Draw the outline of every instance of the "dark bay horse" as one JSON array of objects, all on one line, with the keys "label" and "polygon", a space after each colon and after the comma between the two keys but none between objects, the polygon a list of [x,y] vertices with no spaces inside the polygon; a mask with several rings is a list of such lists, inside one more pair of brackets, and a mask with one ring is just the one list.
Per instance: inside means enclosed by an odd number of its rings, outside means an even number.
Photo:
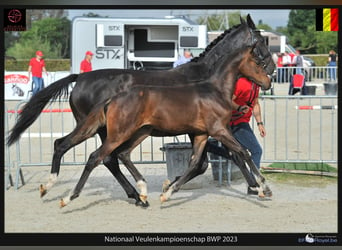
[{"label": "dark bay horse", "polygon": [[[124,70],[100,70],[78,75],[72,75],[58,81],[42,91],[32,98],[23,111],[18,122],[14,128],[8,142],[13,143],[28,126],[30,126],[50,99],[56,98],[61,95],[72,81],[77,81],[70,98],[70,104],[74,115],[78,123],[83,122],[85,118],[96,104],[100,103],[112,96],[129,91],[133,87],[137,85],[141,85],[161,88],[166,86],[192,85],[221,77],[217,75],[217,67],[222,63],[222,59],[227,53],[238,49],[247,44],[255,43],[253,54],[255,55],[254,59],[259,70],[265,70],[269,75],[273,73],[274,67],[271,57],[267,48],[263,43],[263,39],[255,29],[254,24],[248,15],[247,23],[242,20],[242,24],[227,31],[217,39],[207,48],[205,53],[191,62],[169,71],[148,72]],[[104,158],[104,163],[117,179],[124,188],[127,194],[131,198],[135,198],[138,204],[140,199],[138,194],[134,188],[127,180],[118,168],[117,153],[124,164],[131,166],[129,169],[135,177],[140,175],[130,161],[129,154],[127,153],[132,146],[137,143],[134,137],[118,147],[117,152],[112,152],[111,157]],[[55,141],[55,151],[52,164],[50,179],[47,185],[42,187],[41,193],[43,196],[46,192],[56,181],[60,166],[60,160],[63,154],[74,145],[70,144],[70,135]],[[103,141],[107,137],[107,132],[105,127],[99,127],[96,132],[98,133]],[[169,134],[155,130],[151,134],[160,136]],[[245,176],[250,185],[249,176]]]},{"label": "dark bay horse", "polygon": [[[234,90],[237,77],[241,73],[263,86],[269,86],[271,81],[264,69],[257,67],[253,53],[251,53],[254,48],[252,44],[222,57],[222,62],[217,65],[216,73],[207,81],[202,81],[196,84],[188,84],[160,87],[144,85],[131,87],[130,91],[125,91],[98,105],[94,108],[83,122],[79,124],[71,134],[72,145],[90,137],[101,127],[107,127],[107,137],[99,148],[91,154],[80,179],[75,188],[68,196],[61,200],[61,207],[65,206],[72,200],[78,197],[93,169],[103,160],[124,143],[131,140],[139,142],[156,130],[169,135],[194,134],[193,147],[193,153],[188,168],[183,175],[172,184],[161,196],[161,201],[165,201],[185,183],[197,173],[200,167],[199,163],[209,135],[219,141],[247,162],[252,162],[249,155],[234,138],[227,126],[230,120],[232,111],[232,94]],[[255,173],[257,178],[259,194],[263,196],[272,192],[265,183],[265,179],[259,173]],[[141,188],[140,198],[144,202],[147,195],[145,188]],[[141,179],[138,184],[143,186],[144,181]],[[133,144],[131,150],[137,145]]]}]

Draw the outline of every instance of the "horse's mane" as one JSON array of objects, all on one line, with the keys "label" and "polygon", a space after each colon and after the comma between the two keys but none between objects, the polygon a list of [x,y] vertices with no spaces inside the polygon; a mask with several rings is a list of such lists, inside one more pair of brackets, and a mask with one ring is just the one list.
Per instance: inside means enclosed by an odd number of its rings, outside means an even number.
[{"label": "horse's mane", "polygon": [[240,27],[241,25],[242,24],[237,24],[239,25],[236,25],[231,28],[226,30],[212,41],[199,56],[192,58],[191,62],[198,62],[201,58],[205,57],[206,54],[222,40],[229,34],[231,33],[231,31],[236,29]]}]

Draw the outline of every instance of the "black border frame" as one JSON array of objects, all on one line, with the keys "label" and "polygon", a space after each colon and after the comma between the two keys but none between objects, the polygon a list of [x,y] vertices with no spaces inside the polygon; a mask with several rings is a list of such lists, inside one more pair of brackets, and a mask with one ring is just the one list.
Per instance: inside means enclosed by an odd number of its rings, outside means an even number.
[{"label": "black border frame", "polygon": [[[342,23],[342,3],[338,0],[288,0],[284,3],[272,0],[259,0],[257,4],[252,0],[242,0],[238,1],[222,0],[212,0],[209,5],[207,0],[174,0],[172,5],[163,5],[161,0],[145,0],[143,6],[139,0],[120,1],[100,0],[96,1],[84,0],[62,0],[57,2],[52,0],[30,0],[32,1],[18,0],[6,0],[1,3],[0,10],[3,14],[3,8],[35,8],[39,9],[44,8],[85,9],[119,8],[124,9],[167,9],[171,8],[176,9],[215,9],[219,8],[244,9],[274,9],[307,8],[338,7],[340,11],[339,26],[339,37],[342,37],[341,31]],[[58,246],[82,246],[82,249],[95,248],[92,246],[114,246],[104,243],[104,234],[38,234],[4,233],[4,225],[2,224],[0,238],[0,250],[4,245],[6,249],[15,249],[43,249],[43,246],[54,246],[50,249],[62,249]],[[255,233],[238,233],[239,241],[237,245],[217,244],[204,244],[206,246],[235,246],[239,246],[239,249],[251,249],[247,246],[253,246],[253,249],[271,249],[275,249],[275,246],[292,246],[301,247],[306,246],[315,249],[321,249],[321,247],[332,249],[331,245],[320,245],[298,244],[298,238],[305,237],[306,234],[269,233],[263,234]],[[341,246],[342,239],[340,229],[341,216],[338,216],[338,234],[328,234],[337,236],[338,242],[335,246]],[[144,237],[149,236],[168,236],[172,237],[177,235],[173,234],[157,233],[151,234],[133,234]],[[166,248],[164,244],[147,244],[143,245],[149,249],[153,246],[158,246],[158,249]],[[215,236],[221,234],[206,234],[196,233],[195,235],[199,237]],[[0,187],[4,187],[4,172],[1,171]],[[0,219],[4,224],[4,206],[2,206]],[[124,245],[115,245],[120,247],[129,246],[141,246],[136,243]],[[0,43],[1,48],[0,52],[4,59],[4,44]],[[198,244],[194,245],[187,245],[188,247],[195,246],[203,248],[203,244]],[[190,236],[194,234],[178,234],[179,237]],[[338,184],[340,184],[341,169],[339,172]],[[3,21],[1,17],[0,22],[0,27],[3,27]],[[338,192],[338,199],[340,200],[342,192]],[[315,234],[315,236],[327,235],[327,232],[322,234]],[[339,204],[338,211],[338,215],[340,215],[341,207]],[[1,197],[4,202],[4,193],[1,193]],[[4,63],[2,60],[0,64],[3,69]],[[339,79],[341,79],[341,71],[339,69]],[[3,116],[1,116],[2,121],[0,126],[3,126]],[[339,68],[341,69],[341,60],[339,60]],[[339,52],[341,52],[341,46],[339,42]],[[4,157],[2,153],[2,162],[4,162]],[[338,98],[339,105],[342,99]],[[1,132],[3,136],[4,131],[2,128]],[[341,92],[341,87],[339,91],[339,97]],[[3,90],[1,92],[2,97],[3,99]],[[340,153],[340,146],[337,151]],[[3,31],[1,35],[3,40]],[[255,245],[264,247],[255,247]],[[27,248],[23,246],[32,246]],[[3,78],[3,70],[1,72]]]}]

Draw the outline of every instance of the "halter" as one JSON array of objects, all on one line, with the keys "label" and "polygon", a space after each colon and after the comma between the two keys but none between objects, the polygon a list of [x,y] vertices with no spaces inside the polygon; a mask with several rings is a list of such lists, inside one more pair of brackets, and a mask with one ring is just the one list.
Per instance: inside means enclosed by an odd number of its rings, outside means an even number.
[{"label": "halter", "polygon": [[256,46],[258,42],[261,42],[255,37],[254,32],[255,31],[251,28],[249,28],[249,29],[251,36],[251,45],[254,47],[252,51],[253,55],[257,58],[256,64],[258,65],[262,64],[262,68],[263,66],[264,70],[267,66],[265,59],[269,57],[271,55],[267,55],[263,56],[260,51],[260,49]]}]

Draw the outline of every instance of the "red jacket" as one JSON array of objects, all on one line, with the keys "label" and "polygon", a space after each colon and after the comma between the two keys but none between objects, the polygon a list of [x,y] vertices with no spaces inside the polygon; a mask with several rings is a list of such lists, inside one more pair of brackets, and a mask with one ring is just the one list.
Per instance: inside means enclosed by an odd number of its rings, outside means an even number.
[{"label": "red jacket", "polygon": [[234,102],[240,106],[247,105],[249,106],[249,109],[247,113],[239,112],[237,110],[233,110],[230,125],[236,125],[243,122],[249,122],[252,115],[253,108],[255,103],[255,100],[258,98],[260,86],[245,78],[241,78],[237,81],[235,89],[234,94],[236,97],[234,101]]},{"label": "red jacket", "polygon": [[42,77],[42,70],[44,66],[45,68],[45,63],[43,59],[39,59],[41,60],[39,62],[36,58],[32,58],[29,63],[29,64],[31,67],[32,76],[35,77],[43,78]]}]

